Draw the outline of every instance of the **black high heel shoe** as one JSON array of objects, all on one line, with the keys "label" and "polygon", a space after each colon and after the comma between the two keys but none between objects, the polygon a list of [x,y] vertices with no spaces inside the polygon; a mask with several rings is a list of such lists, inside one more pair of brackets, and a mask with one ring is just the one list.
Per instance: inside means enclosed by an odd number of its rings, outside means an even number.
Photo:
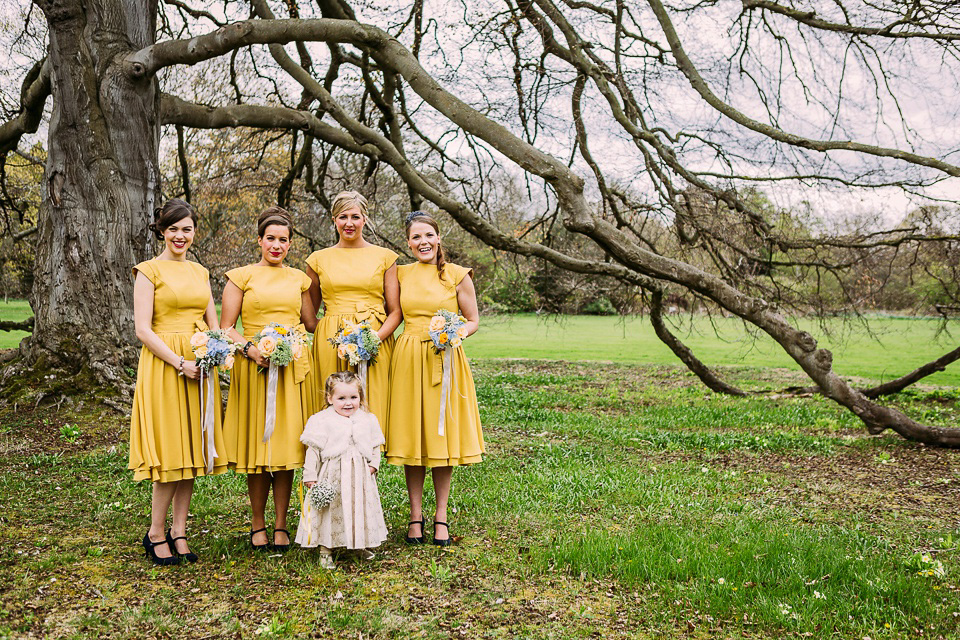
[{"label": "black high heel shoe", "polygon": [[153,564],[160,566],[171,566],[181,564],[181,557],[174,555],[164,558],[159,557],[156,552],[155,547],[162,545],[167,544],[166,540],[158,542],[152,542],[149,538],[148,532],[144,537],[142,543],[145,551],[145,555],[152,560]]},{"label": "black high heel shoe", "polygon": [[[452,536],[450,535],[449,528],[448,524],[446,522],[436,521],[434,523],[434,532],[433,545],[443,547],[451,546],[453,542]],[[442,525],[447,528],[448,534],[448,539],[436,539],[436,529],[437,525]]]},{"label": "black high heel shoe", "polygon": [[181,536],[174,538],[172,537],[169,529],[166,535],[166,540],[172,553],[176,556],[185,560],[190,563],[195,563],[199,560],[197,554],[188,551],[187,553],[183,554],[177,550],[175,541],[182,539],[186,541],[186,536]]},{"label": "black high heel shoe", "polygon": [[272,543],[271,548],[275,551],[282,553],[287,553],[290,549],[290,536],[288,531],[284,529],[278,529],[274,528],[274,540],[277,532],[281,532],[285,534],[288,540],[287,544],[280,544]]},{"label": "black high heel shoe", "polygon": [[421,526],[421,536],[416,537],[406,536],[404,541],[408,544],[413,545],[418,545],[424,543],[423,531],[425,526],[425,521],[422,517],[420,520],[414,521],[409,522],[408,527],[416,524]]},{"label": "black high heel shoe", "polygon": [[266,543],[258,545],[253,542],[254,536],[258,533],[267,531],[266,527],[259,529],[250,531],[250,542],[251,546],[254,551],[269,551],[269,543]]}]

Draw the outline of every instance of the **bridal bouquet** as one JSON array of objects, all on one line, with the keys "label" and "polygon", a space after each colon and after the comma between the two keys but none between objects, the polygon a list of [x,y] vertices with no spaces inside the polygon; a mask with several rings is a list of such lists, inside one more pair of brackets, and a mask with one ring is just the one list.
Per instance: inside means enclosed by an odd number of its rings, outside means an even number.
[{"label": "bridal bouquet", "polygon": [[232,368],[234,361],[234,353],[239,349],[239,345],[229,338],[225,330],[214,329],[216,330],[198,331],[191,336],[190,342],[195,358],[196,365],[208,373],[215,367]]},{"label": "bridal bouquet", "polygon": [[307,337],[305,333],[289,326],[276,323],[271,323],[262,329],[252,340],[262,356],[268,360],[271,365],[278,367],[284,367],[304,356],[306,352],[305,348],[307,341]]},{"label": "bridal bouquet", "polygon": [[339,329],[335,336],[328,341],[337,349],[339,357],[348,361],[350,365],[356,366],[362,362],[374,363],[380,349],[381,341],[369,321],[363,321],[354,325],[348,323]]},{"label": "bridal bouquet", "polygon": [[457,348],[467,336],[466,321],[464,317],[445,309],[439,309],[431,319],[428,330],[429,335],[438,354],[450,347]]}]

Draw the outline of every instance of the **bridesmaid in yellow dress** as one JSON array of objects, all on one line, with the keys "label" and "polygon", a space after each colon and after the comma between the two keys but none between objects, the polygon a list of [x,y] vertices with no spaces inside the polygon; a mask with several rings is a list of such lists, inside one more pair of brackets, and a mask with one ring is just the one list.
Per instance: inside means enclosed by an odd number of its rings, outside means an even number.
[{"label": "bridesmaid in yellow dress", "polygon": [[[295,470],[303,466],[305,451],[299,439],[310,412],[309,395],[303,381],[310,369],[309,354],[280,369],[275,406],[275,428],[267,443],[263,442],[266,418],[268,361],[250,340],[269,323],[297,326],[311,333],[316,326],[316,315],[308,293],[310,281],[303,271],[283,265],[291,243],[293,227],[291,215],[280,207],[270,207],[259,216],[257,229],[262,258],[258,263],[230,270],[223,293],[221,325],[233,339],[244,346],[232,372],[224,426],[227,456],[230,468],[246,475],[252,514],[250,541],[255,550],[288,551],[290,542],[286,521]],[[272,485],[276,524],[272,539],[268,538],[264,511]],[[242,321],[243,337],[234,327],[239,317]]]},{"label": "bridesmaid in yellow dress", "polygon": [[[217,326],[217,316],[206,268],[185,258],[194,238],[198,216],[192,206],[180,199],[171,199],[156,211],[150,229],[164,244],[164,251],[157,257],[134,266],[134,314],[136,335],[142,343],[131,419],[129,465],[136,481],[150,479],[153,483],[150,527],[142,542],[146,554],[156,565],[175,565],[184,560],[195,562],[197,557],[189,548],[184,534],[195,477],[225,472],[227,465],[220,416],[221,399],[218,385],[214,385],[214,397],[205,400],[215,405],[213,435],[217,456],[209,461],[204,458],[205,438],[202,427],[200,371],[196,364],[189,340],[195,332]],[[165,534],[166,516],[172,501],[173,507],[172,528]]]},{"label": "bridesmaid in yellow dress", "polygon": [[312,281],[310,292],[315,309],[323,305],[324,313],[318,324],[312,352],[315,369],[310,382],[314,413],[326,406],[323,385],[328,376],[337,372],[351,369],[348,362],[339,358],[335,348],[328,342],[344,324],[369,320],[382,342],[376,362],[368,368],[366,395],[369,408],[382,425],[386,425],[389,402],[389,371],[394,342],[393,334],[401,320],[396,262],[398,255],[393,251],[368,243],[363,237],[363,228],[367,220],[367,200],[355,190],[337,194],[331,205],[331,213],[340,240],[334,246],[314,252],[307,259],[307,274]]},{"label": "bridesmaid in yellow dress", "polygon": [[429,321],[440,308],[457,312],[466,319],[467,337],[476,332],[480,323],[471,269],[444,262],[437,222],[424,212],[414,212],[407,217],[406,229],[408,244],[419,262],[398,267],[404,330],[394,349],[391,371],[391,402],[386,438],[386,459],[392,465],[404,465],[410,508],[410,519],[406,539],[411,545],[424,543],[424,523],[422,501],[426,469],[431,469],[436,500],[433,544],[446,547],[452,543],[446,513],[454,466],[478,463],[482,458],[484,444],[472,373],[461,345],[452,349],[452,385],[447,398],[442,432],[440,428],[440,413],[444,358],[436,353],[428,333]]}]

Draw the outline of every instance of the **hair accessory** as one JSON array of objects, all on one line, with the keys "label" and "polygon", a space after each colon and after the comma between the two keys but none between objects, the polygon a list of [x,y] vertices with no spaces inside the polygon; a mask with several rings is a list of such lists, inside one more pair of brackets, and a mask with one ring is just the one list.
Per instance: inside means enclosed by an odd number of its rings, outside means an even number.
[{"label": "hair accessory", "polygon": [[405,219],[405,224],[410,224],[411,221],[418,217],[429,217],[429,214],[423,211],[418,211],[409,212]]}]

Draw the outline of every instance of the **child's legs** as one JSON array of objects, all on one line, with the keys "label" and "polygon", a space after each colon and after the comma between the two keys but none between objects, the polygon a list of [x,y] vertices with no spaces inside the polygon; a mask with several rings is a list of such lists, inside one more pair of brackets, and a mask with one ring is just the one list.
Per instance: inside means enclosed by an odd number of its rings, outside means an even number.
[{"label": "child's legs", "polygon": [[[447,507],[451,486],[453,467],[448,465],[447,467],[436,467],[432,468],[432,476],[436,500],[436,509],[434,519],[440,522],[448,522],[447,517]],[[441,539],[445,539],[449,537],[449,533],[446,527],[441,527],[439,531],[435,531],[435,538]]]},{"label": "child's legs", "polygon": [[426,471],[425,467],[405,465],[404,469],[406,485],[408,494],[410,509],[410,521],[418,524],[408,526],[408,537],[421,537],[423,534],[419,521],[423,519],[422,510],[422,500]]},{"label": "child's legs", "polygon": [[[294,474],[294,470],[278,471],[273,473],[273,496],[275,508],[275,529],[286,529],[286,521],[292,490]],[[274,540],[275,544],[289,544],[289,535],[286,539]],[[283,537],[282,532],[279,536]]]},{"label": "child's legs", "polygon": [[[271,479],[268,473],[247,474],[247,482],[252,514],[251,525],[251,531],[255,531],[266,527],[264,512],[270,489]],[[260,532],[255,535],[252,540],[253,544],[260,545],[267,543],[267,536],[265,532]]]}]

